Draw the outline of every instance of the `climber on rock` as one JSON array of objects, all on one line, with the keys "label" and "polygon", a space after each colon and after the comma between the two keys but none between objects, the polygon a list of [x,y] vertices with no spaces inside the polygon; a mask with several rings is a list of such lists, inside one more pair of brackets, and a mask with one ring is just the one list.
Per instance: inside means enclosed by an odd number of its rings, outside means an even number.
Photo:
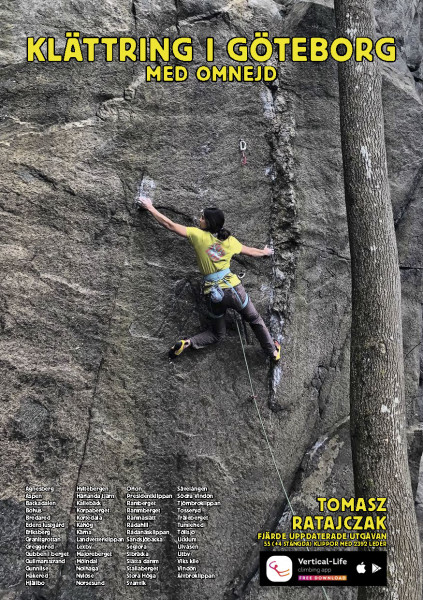
[{"label": "climber on rock", "polygon": [[230,271],[230,262],[233,255],[240,254],[255,257],[270,256],[275,252],[267,246],[261,249],[244,246],[224,228],[224,213],[217,208],[207,208],[202,211],[199,227],[186,227],[176,223],[155,209],[150,199],[142,196],[137,201],[136,205],[146,209],[160,225],[182,237],[188,238],[195,251],[198,265],[204,279],[204,294],[211,323],[209,329],[192,337],[179,340],[169,351],[170,358],[175,358],[180,355],[188,348],[199,349],[222,340],[226,335],[225,313],[228,308],[235,309],[252,328],[265,353],[274,361],[279,361],[281,353],[280,344],[272,338],[266,326],[248,296],[238,277]]}]

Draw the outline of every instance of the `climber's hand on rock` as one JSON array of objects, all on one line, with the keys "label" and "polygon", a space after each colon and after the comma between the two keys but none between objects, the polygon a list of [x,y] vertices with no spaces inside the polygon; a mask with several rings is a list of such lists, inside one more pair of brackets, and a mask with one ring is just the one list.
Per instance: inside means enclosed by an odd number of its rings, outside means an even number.
[{"label": "climber's hand on rock", "polygon": [[151,209],[153,205],[153,204],[150,198],[143,196],[139,196],[139,197],[137,200],[137,204],[138,206],[146,209],[147,210]]},{"label": "climber's hand on rock", "polygon": [[274,253],[274,249],[269,247],[266,245],[263,250],[264,254],[267,256],[273,255]]}]

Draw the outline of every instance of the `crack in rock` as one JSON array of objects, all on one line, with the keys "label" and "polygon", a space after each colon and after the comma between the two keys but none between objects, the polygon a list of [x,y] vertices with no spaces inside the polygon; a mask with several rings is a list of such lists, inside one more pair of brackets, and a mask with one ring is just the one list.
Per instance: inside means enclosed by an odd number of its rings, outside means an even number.
[{"label": "crack in rock", "polygon": [[[296,201],[294,183],[294,167],[293,142],[296,132],[296,126],[293,109],[289,98],[285,98],[276,82],[272,82],[267,86],[270,92],[269,102],[270,106],[267,113],[271,122],[271,130],[267,137],[272,159],[272,192],[271,221],[271,242],[274,246],[275,251],[272,268],[272,279],[270,307],[270,327],[273,335],[283,346],[283,326],[289,315],[288,302],[289,295],[295,276],[299,242],[299,234]],[[273,367],[270,377],[268,406],[274,413],[283,409],[276,399],[277,391],[282,375],[281,365]]]}]

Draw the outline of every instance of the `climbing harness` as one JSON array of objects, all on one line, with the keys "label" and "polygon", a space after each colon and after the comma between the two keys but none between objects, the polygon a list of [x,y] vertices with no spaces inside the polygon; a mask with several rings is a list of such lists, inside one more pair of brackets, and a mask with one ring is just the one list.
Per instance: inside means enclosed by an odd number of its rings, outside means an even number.
[{"label": "climbing harness", "polygon": [[247,164],[247,160],[246,153],[247,145],[245,141],[246,140],[241,139],[240,142],[240,149],[242,157],[241,158],[241,165],[244,166]]},{"label": "climbing harness", "polygon": [[[259,407],[257,401],[257,396],[254,390],[251,376],[245,351],[245,348],[237,318],[235,314],[235,320],[243,354],[251,390],[252,396],[264,436],[266,442],[278,477],[289,509],[294,517],[295,514],[291,503],[280,473],[266,430]],[[323,594],[326,600],[329,600],[325,589],[322,585],[321,587]]]},{"label": "climbing harness", "polygon": [[[228,280],[227,278],[231,273],[230,269],[228,268],[204,276],[203,281],[212,283],[209,294],[210,294],[210,299],[212,303],[217,304],[223,300],[224,294],[223,290],[220,286],[220,284],[225,283],[234,293],[239,301],[241,310],[245,308],[249,301],[249,297],[247,293],[244,302],[235,289]],[[208,310],[209,317],[216,319],[224,316],[224,313],[217,315]]]}]

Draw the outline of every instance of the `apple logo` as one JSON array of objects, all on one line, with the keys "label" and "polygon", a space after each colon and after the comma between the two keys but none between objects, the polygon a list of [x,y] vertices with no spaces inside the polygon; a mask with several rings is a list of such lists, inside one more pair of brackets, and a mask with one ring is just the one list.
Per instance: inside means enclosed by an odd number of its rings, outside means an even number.
[{"label": "apple logo", "polygon": [[365,563],[358,564],[356,568],[358,573],[362,574],[366,572],[366,570]]}]

